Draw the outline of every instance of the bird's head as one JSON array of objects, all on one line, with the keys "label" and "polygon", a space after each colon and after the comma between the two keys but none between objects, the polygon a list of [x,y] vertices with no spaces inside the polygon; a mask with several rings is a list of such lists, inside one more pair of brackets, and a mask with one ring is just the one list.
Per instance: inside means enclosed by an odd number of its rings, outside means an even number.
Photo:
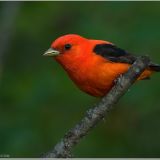
[{"label": "bird's head", "polygon": [[87,39],[75,34],[67,34],[69,35],[65,35],[58,38],[54,41],[52,42],[51,47],[42,55],[46,56],[50,56],[53,57],[57,60],[60,61],[64,59],[66,60],[68,57],[73,58],[78,57],[83,55],[83,52],[81,51],[82,45],[85,45],[88,40]]}]

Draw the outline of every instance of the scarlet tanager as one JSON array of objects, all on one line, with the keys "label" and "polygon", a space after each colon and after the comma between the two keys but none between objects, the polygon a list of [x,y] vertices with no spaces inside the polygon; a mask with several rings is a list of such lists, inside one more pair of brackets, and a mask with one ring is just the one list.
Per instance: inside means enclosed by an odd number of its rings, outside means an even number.
[{"label": "scarlet tanager", "polygon": [[[69,76],[80,89],[85,92],[93,96],[99,97],[103,96],[108,93],[114,84],[116,79],[122,74],[126,72],[136,59],[136,57],[128,52],[118,47],[112,43],[107,41],[99,40],[88,39],[78,35],[74,34],[68,34],[58,38],[51,44],[51,48],[47,50],[44,54],[44,56],[53,56],[56,61],[60,63],[65,70]],[[155,71],[160,71],[160,65],[152,63],[150,63],[148,68],[141,74],[138,80],[148,79],[151,74]]]}]

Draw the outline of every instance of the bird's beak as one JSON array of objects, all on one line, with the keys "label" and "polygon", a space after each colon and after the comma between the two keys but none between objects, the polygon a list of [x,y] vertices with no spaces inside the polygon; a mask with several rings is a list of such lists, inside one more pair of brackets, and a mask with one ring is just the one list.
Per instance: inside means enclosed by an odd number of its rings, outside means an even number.
[{"label": "bird's beak", "polygon": [[52,48],[50,48],[42,55],[45,56],[56,56],[60,54],[60,52]]}]

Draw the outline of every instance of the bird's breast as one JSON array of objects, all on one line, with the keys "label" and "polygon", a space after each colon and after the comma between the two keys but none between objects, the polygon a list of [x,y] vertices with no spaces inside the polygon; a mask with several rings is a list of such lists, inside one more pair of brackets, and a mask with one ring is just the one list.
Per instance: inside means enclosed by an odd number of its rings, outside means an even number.
[{"label": "bird's breast", "polygon": [[111,89],[114,84],[115,79],[121,74],[125,72],[128,68],[129,66],[128,64],[114,63],[99,59],[96,57],[89,60],[86,59],[80,60],[69,59],[68,63],[66,63],[66,59],[65,58],[65,63],[61,62],[61,64],[68,74],[69,76],[76,85],[83,91],[93,96],[95,96],[99,97],[103,96]]}]

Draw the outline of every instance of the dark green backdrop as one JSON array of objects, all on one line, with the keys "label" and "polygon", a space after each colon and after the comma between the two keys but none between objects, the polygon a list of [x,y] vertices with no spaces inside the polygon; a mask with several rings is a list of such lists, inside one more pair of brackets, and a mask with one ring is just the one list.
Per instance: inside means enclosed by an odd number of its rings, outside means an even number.
[{"label": "dark green backdrop", "polygon": [[[11,2],[0,2],[0,103],[0,157],[6,154],[12,157],[38,157],[40,154],[49,150],[56,144],[68,129],[74,126],[82,117],[88,108],[98,101],[98,99],[81,92],[71,81],[66,74],[58,64],[50,58],[41,56],[49,47],[52,41],[61,35],[69,33],[75,33],[89,38],[109,40],[118,46],[138,55],[143,55],[148,54],[155,62],[160,63],[160,2],[21,2],[17,3]],[[149,81],[141,81],[132,86],[128,92],[118,103],[106,119],[102,122],[86,137],[81,142],[74,150],[75,157],[160,157],[160,74],[156,73]]]}]

